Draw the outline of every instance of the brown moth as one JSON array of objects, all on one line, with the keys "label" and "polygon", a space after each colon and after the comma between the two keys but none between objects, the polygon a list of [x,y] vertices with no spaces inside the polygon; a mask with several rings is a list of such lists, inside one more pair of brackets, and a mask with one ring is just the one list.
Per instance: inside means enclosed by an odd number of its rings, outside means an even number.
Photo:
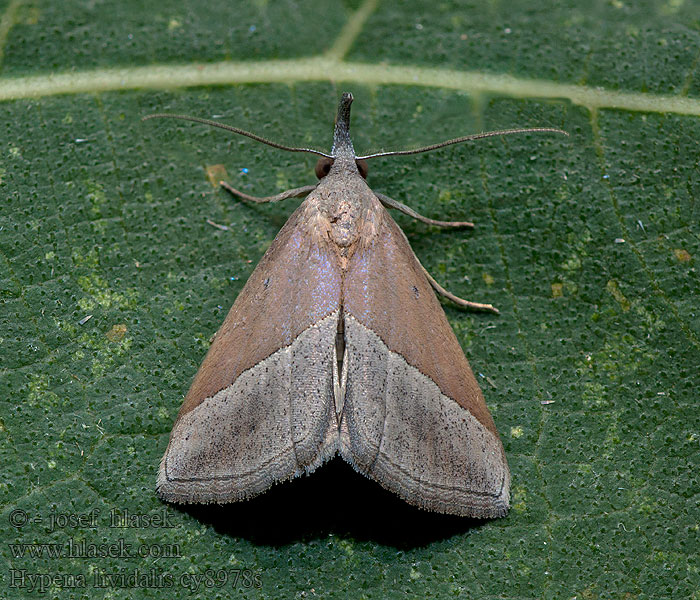
[{"label": "brown moth", "polygon": [[174,117],[221,127],[284,150],[313,153],[321,156],[316,168],[319,184],[295,189],[267,198],[250,197],[221,182],[226,189],[249,202],[273,202],[294,197],[306,197],[278,234],[245,285],[215,337],[178,414],[157,477],[157,492],[163,500],[179,503],[225,503],[252,498],[274,484],[312,471],[337,454],[363,474],[417,507],[442,513],[481,518],[505,516],[509,507],[510,473],[500,438],[473,374],[433,290],[470,309],[497,312],[491,305],[464,301],[448,293],[426,272],[385,207],[395,208],[423,222],[445,227],[471,227],[472,223],[437,221],[423,217],[402,204],[371,190],[365,181],[368,159],[380,156],[411,154],[479,138],[525,131],[558,131],[553,129],[513,130],[472,135],[413,150],[356,156],[349,133],[351,94],[344,93],[339,103],[331,154],[305,148],[289,148],[221,123],[181,115],[157,114],[145,118]]}]

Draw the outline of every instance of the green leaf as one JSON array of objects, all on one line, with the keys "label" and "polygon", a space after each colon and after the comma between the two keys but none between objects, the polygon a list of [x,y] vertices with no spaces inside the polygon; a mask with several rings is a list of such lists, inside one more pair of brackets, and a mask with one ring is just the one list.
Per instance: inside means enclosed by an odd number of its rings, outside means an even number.
[{"label": "green leaf", "polygon": [[[0,107],[3,134],[0,161],[0,532],[0,573],[6,598],[400,598],[700,598],[699,492],[700,420],[696,395],[700,376],[698,150],[700,11],[697,3],[668,0],[590,2],[343,2],[95,3],[10,0],[0,6]],[[500,317],[466,313],[446,302],[444,308],[470,360],[502,436],[513,474],[512,510],[507,518],[481,523],[417,512],[337,461],[242,505],[180,509],[162,504],[155,495],[155,475],[178,407],[219,323],[296,202],[256,207],[237,202],[211,184],[222,176],[251,194],[266,195],[313,182],[314,157],[286,153],[192,123],[139,120],[148,113],[169,111],[214,118],[285,143],[329,149],[337,97],[344,89],[353,91],[353,136],[358,152],[415,147],[482,130],[545,126],[567,129],[571,138],[541,134],[492,139],[423,155],[373,160],[368,181],[372,187],[433,218],[474,220],[474,232],[442,231],[396,216],[426,268],[451,292],[500,307]]]}]

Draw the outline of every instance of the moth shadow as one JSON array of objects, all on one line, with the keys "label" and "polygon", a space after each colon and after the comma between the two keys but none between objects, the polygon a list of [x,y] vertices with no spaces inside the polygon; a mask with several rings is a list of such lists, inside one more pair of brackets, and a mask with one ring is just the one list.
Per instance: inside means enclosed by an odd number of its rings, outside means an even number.
[{"label": "moth shadow", "polygon": [[218,533],[243,538],[260,545],[282,546],[297,542],[324,538],[331,534],[350,537],[360,541],[370,541],[405,550],[419,547],[466,532],[481,525],[483,521],[427,512],[413,507],[356,471],[337,457],[313,473],[273,487],[262,495],[248,501],[223,505],[181,505],[176,507],[196,519],[212,526]]}]

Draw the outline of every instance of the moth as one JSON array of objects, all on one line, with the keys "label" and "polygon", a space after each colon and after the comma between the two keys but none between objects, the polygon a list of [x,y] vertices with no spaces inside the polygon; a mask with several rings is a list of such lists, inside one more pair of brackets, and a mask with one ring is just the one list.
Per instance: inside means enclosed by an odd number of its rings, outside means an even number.
[{"label": "moth", "polygon": [[222,182],[226,189],[248,202],[275,202],[305,196],[254,270],[217,333],[179,411],[157,476],[157,492],[163,500],[176,503],[227,503],[252,498],[275,484],[312,471],[337,454],[358,471],[413,505],[430,511],[480,518],[502,517],[509,509],[510,472],[499,434],[471,369],[434,292],[470,309],[497,312],[492,305],[465,301],[447,292],[426,272],[386,208],[396,209],[426,223],[444,227],[472,227],[470,222],[448,222],[429,219],[385,195],[372,191],[366,182],[368,160],[381,156],[414,154],[480,138],[511,133],[560,130],[545,128],[484,133],[454,139],[418,149],[356,156],[349,132],[352,95],[344,92],[339,103],[331,153],[288,147],[218,122],[181,115],[157,114],[145,118],[172,117],[213,125],[287,151],[319,154],[316,172],[320,182],[263,198],[251,197]]}]

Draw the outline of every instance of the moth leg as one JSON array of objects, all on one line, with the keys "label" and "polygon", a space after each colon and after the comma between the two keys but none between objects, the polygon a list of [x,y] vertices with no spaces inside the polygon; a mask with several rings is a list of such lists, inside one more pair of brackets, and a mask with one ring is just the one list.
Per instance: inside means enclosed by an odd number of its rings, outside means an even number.
[{"label": "moth leg", "polygon": [[490,312],[496,314],[500,314],[499,310],[490,304],[480,303],[469,301],[456,296],[445,289],[439,284],[422,265],[420,265],[430,284],[438,294],[450,300],[458,305],[473,311],[486,312]]},{"label": "moth leg", "polygon": [[473,228],[474,224],[471,222],[443,221],[430,219],[421,215],[409,207],[383,194],[377,192],[373,192],[384,206],[398,210],[411,217],[427,224],[441,227],[452,228]]},{"label": "moth leg", "polygon": [[[426,277],[436,293],[467,309],[480,312],[490,312],[496,314],[500,314],[497,308],[489,304],[468,301],[454,295],[442,287],[429,273],[422,264],[413,251],[413,257],[421,268]],[[410,248],[410,244],[404,232],[398,227],[399,231]],[[378,195],[377,197],[381,200]]]},{"label": "moth leg", "polygon": [[240,191],[234,188],[224,181],[218,182],[221,186],[232,194],[239,197],[244,200],[251,202],[259,203],[276,202],[296,197],[303,197],[307,195],[316,188],[316,185],[305,186],[288,190],[274,196],[262,197],[251,196]]}]

